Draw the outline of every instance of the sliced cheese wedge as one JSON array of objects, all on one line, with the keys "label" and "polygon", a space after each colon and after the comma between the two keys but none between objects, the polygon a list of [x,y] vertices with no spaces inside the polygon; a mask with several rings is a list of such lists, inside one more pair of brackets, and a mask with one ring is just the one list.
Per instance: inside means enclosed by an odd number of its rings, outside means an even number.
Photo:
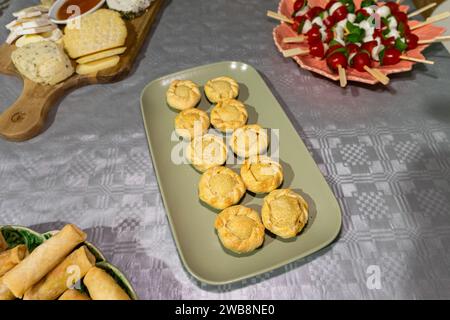
[{"label": "sliced cheese wedge", "polygon": [[76,72],[81,75],[94,74],[95,74],[100,71],[106,69],[116,66],[119,62],[121,58],[118,55],[110,57],[84,64],[79,64],[76,69]]},{"label": "sliced cheese wedge", "polygon": [[57,28],[57,26],[53,24],[51,25],[33,28],[29,28],[25,29],[21,28],[16,29],[15,32],[20,35],[26,35],[43,33],[45,32],[52,31]]},{"label": "sliced cheese wedge", "polygon": [[110,57],[115,55],[119,55],[125,52],[127,48],[125,47],[120,47],[116,48],[103,51],[80,58],[75,61],[79,64],[84,64],[99,60]]},{"label": "sliced cheese wedge", "polygon": [[37,10],[38,11],[32,11],[26,12],[28,11],[23,11],[15,13],[13,13],[13,16],[20,19],[27,18],[36,17],[42,15],[42,12]]}]

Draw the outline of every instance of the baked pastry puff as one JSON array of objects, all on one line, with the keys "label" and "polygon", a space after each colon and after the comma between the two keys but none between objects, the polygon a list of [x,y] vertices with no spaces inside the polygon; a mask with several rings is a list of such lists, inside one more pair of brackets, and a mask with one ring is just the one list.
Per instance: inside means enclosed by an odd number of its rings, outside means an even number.
[{"label": "baked pastry puff", "polygon": [[186,158],[198,171],[203,172],[210,168],[224,164],[227,158],[227,148],[221,137],[216,136],[211,134],[207,134],[202,136],[197,137],[192,140],[187,148],[186,153]]},{"label": "baked pastry puff", "polygon": [[283,173],[282,166],[277,162],[266,156],[259,155],[246,159],[240,169],[240,173],[247,190],[256,193],[268,193],[278,188],[281,184],[283,180]]},{"label": "baked pastry puff", "polygon": [[244,104],[238,100],[232,99],[222,101],[218,102],[215,107],[211,111],[211,122],[214,127],[218,130],[222,132],[226,132],[228,130],[234,130],[245,125],[248,118],[248,114]]},{"label": "baked pastry puff", "polygon": [[233,79],[229,77],[222,76],[214,79],[209,80],[204,87],[205,93],[207,97],[210,102],[215,103],[225,100],[229,99],[233,99],[237,97],[239,93],[239,86],[237,82]]},{"label": "baked pastry puff", "polygon": [[251,252],[262,245],[264,241],[265,229],[257,212],[250,208],[240,205],[236,205],[225,209],[217,215],[215,222],[215,230],[216,228],[220,240],[224,247],[234,252],[239,254]]},{"label": "baked pastry puff", "polygon": [[231,148],[235,154],[241,157],[246,158],[260,154],[264,153],[268,147],[268,136],[266,130],[256,124],[251,125],[246,125],[242,127],[235,130],[232,135],[230,143]]},{"label": "baked pastry puff", "polygon": [[196,107],[199,102],[201,98],[201,93],[198,85],[193,82],[189,80],[174,80],[170,85],[166,95],[167,102],[169,106],[175,109],[179,110],[183,110]]},{"label": "baked pastry puff", "polygon": [[239,202],[247,190],[240,176],[232,170],[223,166],[219,166],[208,169],[201,177],[198,188],[200,200],[214,208],[219,209],[224,209]]},{"label": "baked pastry puff", "polygon": [[291,238],[296,236],[305,226],[308,220],[308,205],[302,196],[288,189],[278,189],[280,190],[275,190],[265,197],[262,209],[262,220],[265,227],[273,233],[283,238]]},{"label": "baked pastry puff", "polygon": [[205,111],[195,108],[192,108],[181,111],[176,117],[174,122],[177,135],[183,137],[184,139],[191,140],[192,138],[206,134],[210,125],[210,121],[208,115]]}]

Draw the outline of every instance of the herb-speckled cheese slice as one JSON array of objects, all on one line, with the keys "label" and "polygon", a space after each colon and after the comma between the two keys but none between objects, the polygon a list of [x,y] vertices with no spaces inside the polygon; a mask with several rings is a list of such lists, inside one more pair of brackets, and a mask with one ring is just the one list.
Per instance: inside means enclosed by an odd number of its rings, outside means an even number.
[{"label": "herb-speckled cheese slice", "polygon": [[48,41],[44,41],[42,42],[36,42],[27,44],[22,47],[17,49],[12,53],[11,58],[16,68],[22,75],[35,82],[43,84],[54,85],[66,79],[72,75],[74,71],[71,61],[61,48],[55,43]]}]

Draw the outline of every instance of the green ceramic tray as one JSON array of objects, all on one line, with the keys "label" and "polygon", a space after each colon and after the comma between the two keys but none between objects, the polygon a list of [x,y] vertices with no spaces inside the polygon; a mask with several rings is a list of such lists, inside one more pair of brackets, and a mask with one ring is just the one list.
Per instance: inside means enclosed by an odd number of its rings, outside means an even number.
[{"label": "green ceramic tray", "polygon": [[[52,231],[41,234],[25,227],[19,226],[6,225],[2,226],[0,224],[0,230],[9,248],[12,248],[20,244],[25,244],[30,252],[31,252],[38,246],[51,237],[56,231]],[[92,253],[96,259],[96,266],[106,271],[109,275],[113,277],[116,281],[133,300],[138,300],[138,297],[131,284],[122,272],[106,261],[106,259],[99,249],[90,243],[89,242],[85,242],[79,246],[85,245]],[[79,290],[83,292],[88,292],[81,280]]]},{"label": "green ceramic tray", "polygon": [[[240,280],[266,272],[311,254],[330,244],[338,234],[341,226],[341,212],[336,200],[325,180],[292,124],[264,81],[254,68],[244,63],[236,62],[220,62],[183,71],[160,78],[149,83],[142,92],[141,101],[142,112],[152,158],[167,214],[175,241],[182,261],[189,272],[202,282],[215,285],[224,284]],[[285,180],[282,187],[292,189],[302,194],[310,205],[310,221],[302,233],[292,240],[280,240],[267,232],[263,246],[252,254],[241,256],[233,254],[222,247],[214,230],[214,221],[217,213],[202,205],[198,199],[197,185],[201,175],[188,164],[177,165],[171,161],[171,152],[180,142],[172,137],[174,119],[177,113],[166,105],[165,94],[171,81],[175,79],[189,79],[202,86],[210,79],[220,76],[229,76],[237,80],[241,89],[239,99],[245,103],[249,112],[249,124],[258,123],[264,127],[279,129],[279,149],[280,161],[284,168]],[[247,192],[241,203],[260,212],[263,196],[255,197]],[[208,111],[212,106],[203,95],[199,108]],[[239,166],[230,166],[236,170]]]}]

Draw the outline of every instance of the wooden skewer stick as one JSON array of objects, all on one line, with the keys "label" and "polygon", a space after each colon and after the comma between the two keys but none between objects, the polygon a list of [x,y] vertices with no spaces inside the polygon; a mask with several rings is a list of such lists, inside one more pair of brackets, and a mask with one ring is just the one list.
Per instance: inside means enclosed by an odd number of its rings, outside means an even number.
[{"label": "wooden skewer stick", "polygon": [[422,8],[415,11],[407,15],[409,16],[406,17],[410,18],[418,15],[436,6],[438,4],[434,2],[427,5]]},{"label": "wooden skewer stick", "polygon": [[346,87],[347,83],[347,79],[345,69],[340,65],[338,65],[338,69],[339,75],[340,85],[342,88]]},{"label": "wooden skewer stick", "polygon": [[286,22],[290,24],[292,24],[294,21],[291,19],[279,13],[275,12],[269,10],[268,12],[267,10],[267,16],[280,21]]},{"label": "wooden skewer stick", "polygon": [[402,55],[401,54],[400,59],[414,62],[428,64],[434,64],[434,61],[433,61],[422,59],[415,58],[411,57]]},{"label": "wooden skewer stick", "polygon": [[293,49],[288,49],[283,51],[283,56],[287,58],[287,57],[291,57],[299,55],[305,55],[309,54],[309,50],[305,50],[298,48],[291,48]]},{"label": "wooden skewer stick", "polygon": [[446,41],[450,40],[450,36],[440,36],[433,39],[423,40],[419,40],[418,43],[419,45],[433,43],[433,42]]},{"label": "wooden skewer stick", "polygon": [[450,11],[445,11],[447,12],[444,12],[435,16],[433,16],[429,18],[425,21],[414,26],[410,28],[411,30],[411,31],[422,27],[445,19],[449,17],[450,17]]},{"label": "wooden skewer stick", "polygon": [[292,37],[287,37],[283,39],[283,42],[286,43],[296,43],[303,42],[305,41],[305,37],[302,35],[298,36]]},{"label": "wooden skewer stick", "polygon": [[364,66],[364,69],[370,74],[377,80],[384,85],[388,85],[390,81],[390,79],[385,75],[379,71],[375,69],[373,69],[367,66]]}]

